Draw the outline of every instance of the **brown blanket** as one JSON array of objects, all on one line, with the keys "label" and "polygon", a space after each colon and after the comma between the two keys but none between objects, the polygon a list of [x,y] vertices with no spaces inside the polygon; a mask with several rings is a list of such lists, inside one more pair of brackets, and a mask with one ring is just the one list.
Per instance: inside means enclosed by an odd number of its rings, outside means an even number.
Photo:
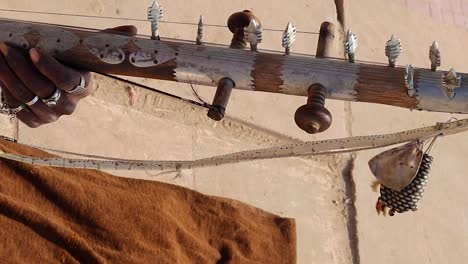
[{"label": "brown blanket", "polygon": [[[282,218],[236,201],[205,195],[180,187],[158,182],[120,178],[98,171],[90,170],[38,167],[0,159],[0,259],[2,263],[172,263],[296,263],[295,226],[294,220]],[[40,157],[53,156],[47,153],[0,139],[0,149],[9,152]]]}]

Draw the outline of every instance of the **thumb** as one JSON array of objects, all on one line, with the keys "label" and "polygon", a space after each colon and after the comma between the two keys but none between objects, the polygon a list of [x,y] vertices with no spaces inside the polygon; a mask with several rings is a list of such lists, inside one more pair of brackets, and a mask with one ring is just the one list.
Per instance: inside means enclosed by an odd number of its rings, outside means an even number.
[{"label": "thumb", "polygon": [[106,29],[101,32],[116,34],[128,36],[135,36],[137,33],[137,29],[135,26],[131,25],[126,25],[122,26],[111,28]]}]

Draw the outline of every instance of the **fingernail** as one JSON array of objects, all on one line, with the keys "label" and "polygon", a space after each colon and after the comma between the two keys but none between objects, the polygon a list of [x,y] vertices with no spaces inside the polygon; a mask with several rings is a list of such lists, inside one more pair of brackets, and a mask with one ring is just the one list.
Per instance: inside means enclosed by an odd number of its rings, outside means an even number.
[{"label": "fingernail", "polygon": [[35,63],[37,63],[39,61],[40,55],[39,51],[35,48],[31,48],[29,52],[31,60]]}]

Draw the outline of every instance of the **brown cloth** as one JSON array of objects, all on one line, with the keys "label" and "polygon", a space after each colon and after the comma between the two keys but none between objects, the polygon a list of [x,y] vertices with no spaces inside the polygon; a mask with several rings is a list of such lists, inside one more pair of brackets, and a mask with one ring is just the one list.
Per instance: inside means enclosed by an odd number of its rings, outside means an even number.
[{"label": "brown cloth", "polygon": [[[293,219],[282,218],[234,200],[204,195],[186,188],[158,182],[122,178],[94,170],[68,169],[41,167],[0,159],[0,262],[5,263],[193,263],[296,263],[296,251],[295,223]],[[49,157],[53,155],[0,139],[0,149],[8,152],[39,157]]]}]

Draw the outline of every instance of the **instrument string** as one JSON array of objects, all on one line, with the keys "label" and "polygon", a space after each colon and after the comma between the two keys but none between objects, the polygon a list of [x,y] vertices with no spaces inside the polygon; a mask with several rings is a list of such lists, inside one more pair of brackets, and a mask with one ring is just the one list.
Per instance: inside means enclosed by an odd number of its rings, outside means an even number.
[{"label": "instrument string", "polygon": [[[213,106],[201,100],[199,102],[181,97],[176,95],[161,91],[157,89],[122,78],[113,75],[107,74],[100,72],[96,72],[109,78],[142,88],[156,92],[182,101],[193,105],[209,109]],[[68,16],[74,16],[92,18],[106,18],[118,20],[124,20],[128,18],[105,17],[92,16],[88,15],[83,15],[67,14],[47,12],[33,11],[22,10],[4,9],[0,9],[0,11],[13,12],[17,12],[35,14],[59,15]],[[69,25],[63,25],[48,23],[31,21],[27,21],[14,19],[5,19],[9,21],[20,22],[26,22],[43,25],[50,25],[73,29],[95,32],[99,31],[98,29],[79,26]],[[387,65],[382,63],[361,60],[360,62],[368,63],[376,65]],[[216,46],[222,46],[227,47],[226,45],[222,45],[214,43],[207,43],[205,44]],[[309,54],[304,54],[294,53],[294,55],[313,57]],[[341,58],[330,58],[332,57],[326,59],[339,60],[343,61],[347,59]],[[146,22],[146,20],[129,18],[128,20],[142,21]],[[280,53],[279,51],[273,50],[264,50],[266,51],[276,53]],[[145,35],[139,35],[137,36],[150,38],[146,35]],[[333,71],[338,69],[331,68],[327,70]],[[194,23],[186,23],[186,24],[198,25]],[[226,26],[214,25],[220,27],[224,27]],[[196,97],[198,98],[196,92],[194,92]],[[184,21],[179,23],[185,23]],[[179,41],[179,39],[173,39]]]},{"label": "instrument string", "polygon": [[96,72],[99,74],[118,81],[123,82],[130,85],[136,86],[140,88],[168,96],[196,106],[205,108],[209,109],[213,106],[203,101],[199,102],[189,99],[184,98],[170,93],[165,92],[149,86],[145,85],[126,79],[113,75],[100,72]]},{"label": "instrument string", "polygon": [[[55,159],[38,159],[5,153],[0,153],[0,157],[27,163],[58,167],[73,167],[122,169],[151,169],[162,170],[173,169],[177,170],[208,166],[215,166],[223,164],[236,163],[242,161],[286,157],[295,157],[347,152],[376,148],[404,142],[417,137],[421,137],[425,138],[437,136],[444,130],[449,134],[468,130],[468,120],[462,120],[450,123],[445,123],[446,127],[441,126],[441,129],[437,126],[424,128],[385,135],[357,137],[313,142],[309,142],[293,145],[288,145],[252,151],[247,151],[191,161],[138,161],[79,154],[75,153],[67,153],[90,158],[105,159],[100,161],[94,160],[64,159],[59,158]],[[119,81],[166,95],[200,107],[208,108],[212,107],[208,103],[195,101],[158,90],[154,88],[109,74],[99,73],[105,76]],[[0,9],[0,11],[33,14],[59,15],[65,16],[134,21],[148,22],[143,19],[111,17],[102,17],[98,16],[34,11],[6,9]],[[74,26],[67,26],[44,23],[37,23],[41,24],[54,25],[69,28],[94,31],[98,31],[97,29]],[[197,23],[182,22],[174,21],[161,21],[161,23],[176,24],[197,25]],[[311,34],[318,34],[320,33],[312,32],[299,31],[298,33]],[[207,25],[207,27],[227,27],[220,25]],[[267,31],[284,31],[279,29],[263,29]],[[342,58],[332,58],[330,59],[346,60]],[[382,63],[370,62],[376,64],[387,65]]]},{"label": "instrument string", "polygon": [[[73,17],[92,18],[98,19],[117,20],[133,21],[142,22],[148,22],[148,20],[135,18],[125,17],[100,16],[92,15],[77,14],[65,13],[52,12],[38,11],[26,10],[6,9],[0,8],[0,11],[5,12],[17,13],[38,14],[44,15],[65,16]],[[198,23],[177,21],[171,21],[161,20],[160,23],[170,24],[189,25],[198,26]],[[214,24],[204,24],[205,27],[228,28],[224,25]],[[285,30],[283,29],[263,28],[264,31],[278,32],[282,32]],[[319,35],[319,33],[310,31],[296,31],[297,33],[302,34],[306,34]]]},{"label": "instrument string", "polygon": [[[66,14],[49,12],[31,11],[22,10],[4,9],[0,8],[0,12],[16,12],[36,14],[58,15],[69,16],[74,16],[90,18],[97,18],[121,20],[125,20],[147,22],[147,20],[130,18],[105,17],[86,15]],[[6,18],[2,19],[17,22],[21,22],[56,26],[65,28],[81,30],[95,32],[99,31],[99,29],[70,25],[64,25],[51,23],[39,22]],[[356,63],[365,63],[374,65],[387,66],[388,64],[386,63],[360,59],[355,59]],[[294,55],[308,57],[316,57],[312,54],[293,52],[290,54]],[[182,22],[171,22],[165,21],[165,23],[181,24],[186,24],[191,25],[198,26],[198,23]],[[228,45],[218,44],[220,43],[207,42],[203,42],[208,45],[216,46],[221,47],[229,47]],[[327,59],[335,60],[340,61],[347,61],[347,58],[337,57],[327,57]],[[183,41],[192,42],[194,41],[188,40],[179,39],[163,37],[162,40],[166,40]],[[260,51],[275,53],[282,53],[282,51],[275,50],[269,49],[260,49]],[[149,38],[152,36],[139,33],[136,37]],[[320,34],[315,32],[297,31],[306,34]],[[208,26],[228,28],[227,26],[217,25],[210,25]],[[269,31],[284,31],[279,29],[262,29]],[[164,23],[162,20],[161,23]]]}]

